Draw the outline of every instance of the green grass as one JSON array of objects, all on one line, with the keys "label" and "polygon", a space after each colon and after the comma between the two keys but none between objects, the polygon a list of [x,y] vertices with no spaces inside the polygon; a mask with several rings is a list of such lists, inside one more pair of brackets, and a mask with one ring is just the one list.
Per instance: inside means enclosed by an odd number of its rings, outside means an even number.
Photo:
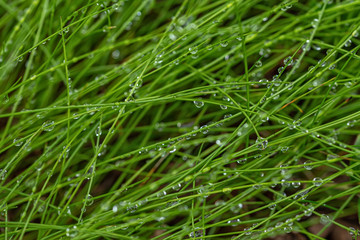
[{"label": "green grass", "polygon": [[306,1],[244,0],[180,0],[74,1],[66,0],[0,1],[0,166],[0,239],[262,239],[296,232],[310,239],[327,239],[308,227],[321,223],[321,233],[338,226],[355,238],[360,219],[360,141],[359,60],[360,0]]}]

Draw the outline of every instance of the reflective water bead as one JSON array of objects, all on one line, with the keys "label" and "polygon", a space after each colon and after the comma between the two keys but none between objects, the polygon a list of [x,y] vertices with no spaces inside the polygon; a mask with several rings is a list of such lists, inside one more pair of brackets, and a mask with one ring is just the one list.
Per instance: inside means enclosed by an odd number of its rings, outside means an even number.
[{"label": "reflective water bead", "polygon": [[348,121],[346,125],[350,127],[354,127],[354,126],[356,122],[356,120],[352,120]]},{"label": "reflective water bead", "polygon": [[47,121],[43,123],[42,128],[44,131],[48,131],[49,132],[53,130],[54,128],[54,121]]},{"label": "reflective water bead", "polygon": [[236,226],[242,221],[239,219],[236,219],[232,220],[228,220],[230,221],[226,222],[232,226]]},{"label": "reflective water bead", "polygon": [[263,85],[267,85],[268,81],[267,79],[260,79],[259,82],[260,83]]},{"label": "reflective water bead", "polygon": [[283,224],[283,222],[278,222],[277,224],[276,222],[275,228],[278,228],[282,226]]},{"label": "reflective water bead", "polygon": [[306,51],[310,50],[310,40],[306,40],[306,41],[302,47],[303,52],[304,51]]},{"label": "reflective water bead", "polygon": [[307,170],[312,170],[313,169],[313,165],[307,165],[312,162],[307,161],[305,162],[304,163],[304,168]]},{"label": "reflective water bead", "polygon": [[349,227],[350,231],[349,229],[349,235],[351,236],[355,236],[355,235],[357,232],[355,228],[353,227]]},{"label": "reflective water bead", "polygon": [[310,204],[304,212],[304,215],[308,217],[311,216],[314,210],[314,207],[311,205]]},{"label": "reflective water bead", "polygon": [[[199,128],[202,129],[202,133],[205,134],[207,134],[209,130],[208,131],[207,125],[204,125]],[[204,130],[204,128],[205,128],[205,129]]]},{"label": "reflective water bead", "polygon": [[227,41],[223,41],[219,44],[223,47],[227,47],[228,46],[228,42]]},{"label": "reflective water bead", "polygon": [[157,192],[157,197],[160,198],[162,198],[167,195],[167,192],[166,191],[162,191],[158,193]]},{"label": "reflective water bead", "polygon": [[316,28],[317,24],[319,23],[319,19],[315,18],[311,23],[312,27],[315,28]]},{"label": "reflective water bead", "polygon": [[189,49],[190,53],[194,55],[197,54],[198,50],[197,47],[192,47],[194,48],[190,47]]},{"label": "reflective water bead", "polygon": [[240,164],[245,164],[247,160],[247,158],[245,158],[243,159],[237,160],[237,163]]},{"label": "reflective water bead", "polygon": [[291,56],[287,56],[289,57],[285,58],[283,62],[284,62],[284,65],[289,66],[291,66],[293,63],[292,57]]},{"label": "reflective water bead", "polygon": [[280,67],[279,66],[278,71],[279,74],[282,73],[285,67]]},{"label": "reflective water bead", "polygon": [[197,100],[193,101],[194,105],[198,108],[200,108],[204,106],[204,102],[200,100]]},{"label": "reflective water bead", "polygon": [[317,186],[318,187],[322,185],[323,181],[321,178],[317,177],[316,176],[313,180],[314,187],[315,186]]},{"label": "reflective water bead", "polygon": [[23,143],[24,142],[19,139],[15,138],[13,141],[13,142],[15,145],[16,146],[21,146]]},{"label": "reflective water bead", "polygon": [[276,204],[273,204],[268,207],[270,210],[275,210],[276,208]]},{"label": "reflective water bead", "polygon": [[354,30],[352,34],[353,37],[357,38],[359,36],[359,32],[356,30]]},{"label": "reflective water bead", "polygon": [[289,226],[292,226],[293,224],[292,218],[291,220],[290,218],[286,220],[285,223],[286,224]]},{"label": "reflective water bead", "polygon": [[142,78],[138,76],[135,82],[135,88],[137,89],[141,87],[143,83],[143,82]]},{"label": "reflective water bead", "polygon": [[112,53],[112,58],[115,59],[119,59],[120,55],[120,51],[118,50],[114,50]]},{"label": "reflective water bead", "polygon": [[3,169],[0,169],[0,180],[5,180],[6,174],[7,174],[7,170]]},{"label": "reflective water bead", "polygon": [[325,225],[330,222],[330,219],[328,215],[322,214],[320,218],[320,223],[324,224]]},{"label": "reflective water bead", "polygon": [[101,128],[99,125],[95,131],[95,135],[97,136],[101,136],[102,133]]},{"label": "reflective water bead", "polygon": [[345,42],[344,46],[346,47],[350,47],[352,42],[350,39],[349,40]]},{"label": "reflective water bead", "polygon": [[225,105],[220,105],[220,108],[224,110],[226,110],[228,107]]},{"label": "reflective water bead", "polygon": [[118,205],[114,205],[112,209],[112,210],[114,213],[118,212]]},{"label": "reflective water bead", "polygon": [[269,48],[265,48],[265,50],[263,47],[261,50],[260,48],[259,54],[260,56],[264,56],[266,58],[270,56],[271,50]]},{"label": "reflective water bead", "polygon": [[3,103],[8,103],[9,101],[9,96],[6,94],[3,98]]},{"label": "reflective water bead", "polygon": [[[202,230],[198,230],[196,231],[192,231],[189,235],[190,238],[198,238],[203,236]],[[198,227],[194,228],[197,229],[198,229]]]},{"label": "reflective water bead", "polygon": [[255,143],[258,149],[261,150],[265,150],[268,144],[268,140],[265,139],[261,137],[259,137],[257,138]]},{"label": "reflective water bead", "polygon": [[281,181],[281,185],[284,187],[289,187],[290,185],[290,183],[285,180],[287,179],[282,179]]},{"label": "reflective water bead", "polygon": [[86,198],[86,205],[89,206],[93,204],[94,203],[94,199],[93,198],[89,193]]},{"label": "reflective water bead", "polygon": [[321,50],[321,47],[317,45],[314,44],[312,47],[314,50],[319,51]]},{"label": "reflective water bead", "polygon": [[292,186],[295,188],[299,188],[301,185],[301,183],[299,182],[292,182]]},{"label": "reflective water bead", "polygon": [[76,237],[78,235],[78,231],[77,226],[72,226],[74,227],[67,228],[66,231],[66,236],[69,237]]},{"label": "reflective water bead", "polygon": [[255,67],[261,67],[262,66],[262,62],[259,60],[255,62]]},{"label": "reflective water bead", "polygon": [[243,204],[241,203],[237,204],[236,205],[231,207],[230,210],[234,213],[239,213],[242,208],[243,208]]},{"label": "reflective water bead", "polygon": [[182,185],[179,183],[175,185],[171,188],[176,191],[180,190],[180,189]]},{"label": "reflective water bead", "polygon": [[287,146],[285,146],[281,148],[281,152],[285,153],[286,152],[288,151],[289,147]]}]

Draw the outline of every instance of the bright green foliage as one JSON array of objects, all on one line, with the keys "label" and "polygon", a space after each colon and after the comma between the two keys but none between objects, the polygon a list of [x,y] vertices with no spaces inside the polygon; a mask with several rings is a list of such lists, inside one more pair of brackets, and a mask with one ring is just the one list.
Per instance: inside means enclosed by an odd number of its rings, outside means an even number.
[{"label": "bright green foliage", "polygon": [[360,189],[360,144],[359,57],[360,0],[307,0],[303,1],[257,0],[123,0],[116,1],[54,0],[0,0],[0,207],[0,239],[260,239],[297,232],[311,239],[324,239],[308,227],[321,223],[323,233],[332,223],[347,230],[354,238],[358,231],[336,220],[351,216],[357,218]]}]

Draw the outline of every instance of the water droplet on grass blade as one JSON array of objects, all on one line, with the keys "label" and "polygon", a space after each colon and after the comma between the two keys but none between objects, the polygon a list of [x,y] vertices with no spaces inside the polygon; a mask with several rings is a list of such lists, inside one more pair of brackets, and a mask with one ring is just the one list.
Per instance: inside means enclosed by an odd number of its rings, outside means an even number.
[{"label": "water droplet on grass blade", "polygon": [[319,19],[316,18],[312,20],[314,21],[311,22],[312,27],[315,28],[316,28],[317,24],[319,23]]},{"label": "water droplet on grass blade", "polygon": [[49,132],[53,130],[55,126],[54,125],[54,121],[47,121],[43,123],[42,128],[44,131],[48,131]]},{"label": "water droplet on grass blade", "polygon": [[204,106],[204,102],[200,100],[197,100],[193,101],[194,105],[198,108],[200,108]]},{"label": "water droplet on grass blade", "polygon": [[262,66],[262,62],[259,60],[255,62],[255,67],[259,67],[258,68]]},{"label": "water droplet on grass blade", "polygon": [[325,225],[330,222],[330,219],[328,215],[322,214],[320,218],[320,224],[321,222],[324,226]]},{"label": "water droplet on grass blade", "polygon": [[261,137],[258,137],[255,143],[258,149],[260,150],[264,150],[266,149],[268,144],[268,140],[265,139]]},{"label": "water droplet on grass blade", "polygon": [[112,58],[115,59],[119,59],[120,55],[120,51],[118,50],[114,50],[112,53]]},{"label": "water droplet on grass blade", "polygon": [[275,210],[276,208],[276,204],[273,204],[268,207],[270,210]]},{"label": "water droplet on grass blade", "polygon": [[293,63],[292,57],[291,56],[287,56],[289,57],[285,58],[283,62],[284,62],[284,65],[289,66],[291,66]]},{"label": "water droplet on grass blade", "polygon": [[322,185],[323,181],[321,178],[317,177],[316,176],[313,180],[314,187],[315,186],[317,186],[318,187]]},{"label": "water droplet on grass blade", "polygon": [[227,47],[228,46],[228,42],[227,41],[223,41],[219,44],[223,47]]},{"label": "water droplet on grass blade", "polygon": [[75,237],[78,235],[78,230],[76,226],[72,226],[74,227],[67,228],[66,231],[66,236],[68,237],[72,237],[70,238]]},{"label": "water droplet on grass blade", "polygon": [[18,139],[16,137],[13,141],[13,142],[15,145],[16,146],[21,146],[23,143],[24,142],[20,140],[22,139]]},{"label": "water droplet on grass blade", "polygon": [[0,169],[0,180],[5,180],[6,174],[7,174],[7,170],[3,169]]},{"label": "water droplet on grass blade", "polygon": [[346,47],[350,47],[352,43],[352,42],[349,38],[349,40],[345,42],[344,46]]},{"label": "water droplet on grass blade", "polygon": [[308,164],[312,163],[308,161],[306,162],[304,162],[304,168],[307,170],[312,170],[313,169],[313,165],[308,165]]},{"label": "water droplet on grass blade", "polygon": [[94,199],[93,198],[89,193],[86,198],[86,205],[89,206],[93,204],[94,203]]},{"label": "water droplet on grass blade", "polygon": [[95,135],[97,136],[101,136],[102,133],[101,128],[102,127],[98,126],[95,131]]}]

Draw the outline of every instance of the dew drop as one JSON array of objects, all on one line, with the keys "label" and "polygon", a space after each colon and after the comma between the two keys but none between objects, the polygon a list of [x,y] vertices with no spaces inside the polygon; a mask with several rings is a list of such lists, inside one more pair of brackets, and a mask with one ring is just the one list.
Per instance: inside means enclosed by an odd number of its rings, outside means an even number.
[{"label": "dew drop", "polygon": [[286,152],[288,151],[289,147],[287,146],[285,146],[281,148],[281,152],[285,153]]},{"label": "dew drop", "polygon": [[44,131],[48,131],[49,132],[53,130],[55,126],[54,125],[54,121],[47,121],[43,123],[42,128]]},{"label": "dew drop", "polygon": [[285,66],[291,66],[293,63],[292,57],[290,56],[288,56],[288,57],[283,60],[285,61],[283,61]]},{"label": "dew drop", "polygon": [[310,204],[304,212],[304,215],[308,217],[310,217],[312,214],[314,210],[314,207],[311,205]]},{"label": "dew drop", "polygon": [[226,41],[222,41],[220,44],[221,46],[225,48],[226,47],[228,46],[228,42]]},{"label": "dew drop", "polygon": [[255,143],[258,149],[260,150],[264,150],[266,149],[268,144],[268,140],[265,139],[261,137],[258,137]]},{"label": "dew drop", "polygon": [[242,208],[243,208],[243,204],[241,203],[237,204],[236,205],[231,207],[230,210],[234,213],[239,213]]},{"label": "dew drop", "polygon": [[204,102],[200,100],[197,100],[193,101],[194,105],[198,108],[200,108],[204,106]]},{"label": "dew drop", "polygon": [[93,198],[89,193],[86,198],[86,204],[87,206],[91,206],[94,202],[94,199]]},{"label": "dew drop", "polygon": [[118,50],[114,50],[112,53],[112,58],[115,59],[119,59],[120,55],[120,51]]},{"label": "dew drop", "polygon": [[324,225],[328,224],[330,221],[330,219],[328,215],[322,214],[320,218],[320,223],[322,223]]},{"label": "dew drop", "polygon": [[97,136],[101,136],[102,133],[101,128],[99,125],[95,131],[95,135]]},{"label": "dew drop", "polygon": [[346,47],[350,47],[352,43],[352,42],[349,38],[349,40],[345,42],[344,46]]},{"label": "dew drop", "polygon": [[66,236],[69,237],[76,237],[78,234],[78,230],[76,226],[72,226],[74,227],[68,228],[66,230]]},{"label": "dew drop", "polygon": [[162,191],[157,193],[157,197],[161,199],[162,198],[164,198],[167,194],[167,192],[166,191]]},{"label": "dew drop", "polygon": [[7,170],[3,169],[0,169],[0,180],[5,180],[6,174],[7,174]]},{"label": "dew drop", "polygon": [[175,185],[171,188],[176,191],[180,190],[181,186],[181,184],[179,183]]},{"label": "dew drop", "polygon": [[311,50],[310,49],[310,40],[306,40],[305,44],[302,46],[302,50],[305,51]]},{"label": "dew drop", "polygon": [[203,134],[207,134],[209,130],[207,127],[207,125],[204,125],[199,128],[203,130],[202,131]]},{"label": "dew drop", "polygon": [[259,67],[258,68],[262,66],[262,62],[259,60],[255,62],[255,67]]},{"label": "dew drop", "polygon": [[318,187],[322,185],[323,181],[321,178],[317,177],[316,176],[313,180],[313,182],[314,186]]},{"label": "dew drop", "polygon": [[319,22],[319,19],[315,18],[311,23],[311,25],[313,28],[317,28],[316,27]]},{"label": "dew drop", "polygon": [[24,142],[19,139],[15,138],[13,141],[13,142],[15,145],[16,146],[21,146],[23,143]]},{"label": "dew drop", "polygon": [[220,108],[224,110],[226,110],[228,107],[225,105],[220,105]]},{"label": "dew drop", "polygon": [[304,168],[307,170],[312,170],[313,169],[313,165],[308,165],[308,164],[312,163],[308,161],[306,162],[304,162]]},{"label": "dew drop", "polygon": [[194,55],[197,54],[198,51],[197,47],[192,48],[190,47],[189,49],[190,53]]}]

